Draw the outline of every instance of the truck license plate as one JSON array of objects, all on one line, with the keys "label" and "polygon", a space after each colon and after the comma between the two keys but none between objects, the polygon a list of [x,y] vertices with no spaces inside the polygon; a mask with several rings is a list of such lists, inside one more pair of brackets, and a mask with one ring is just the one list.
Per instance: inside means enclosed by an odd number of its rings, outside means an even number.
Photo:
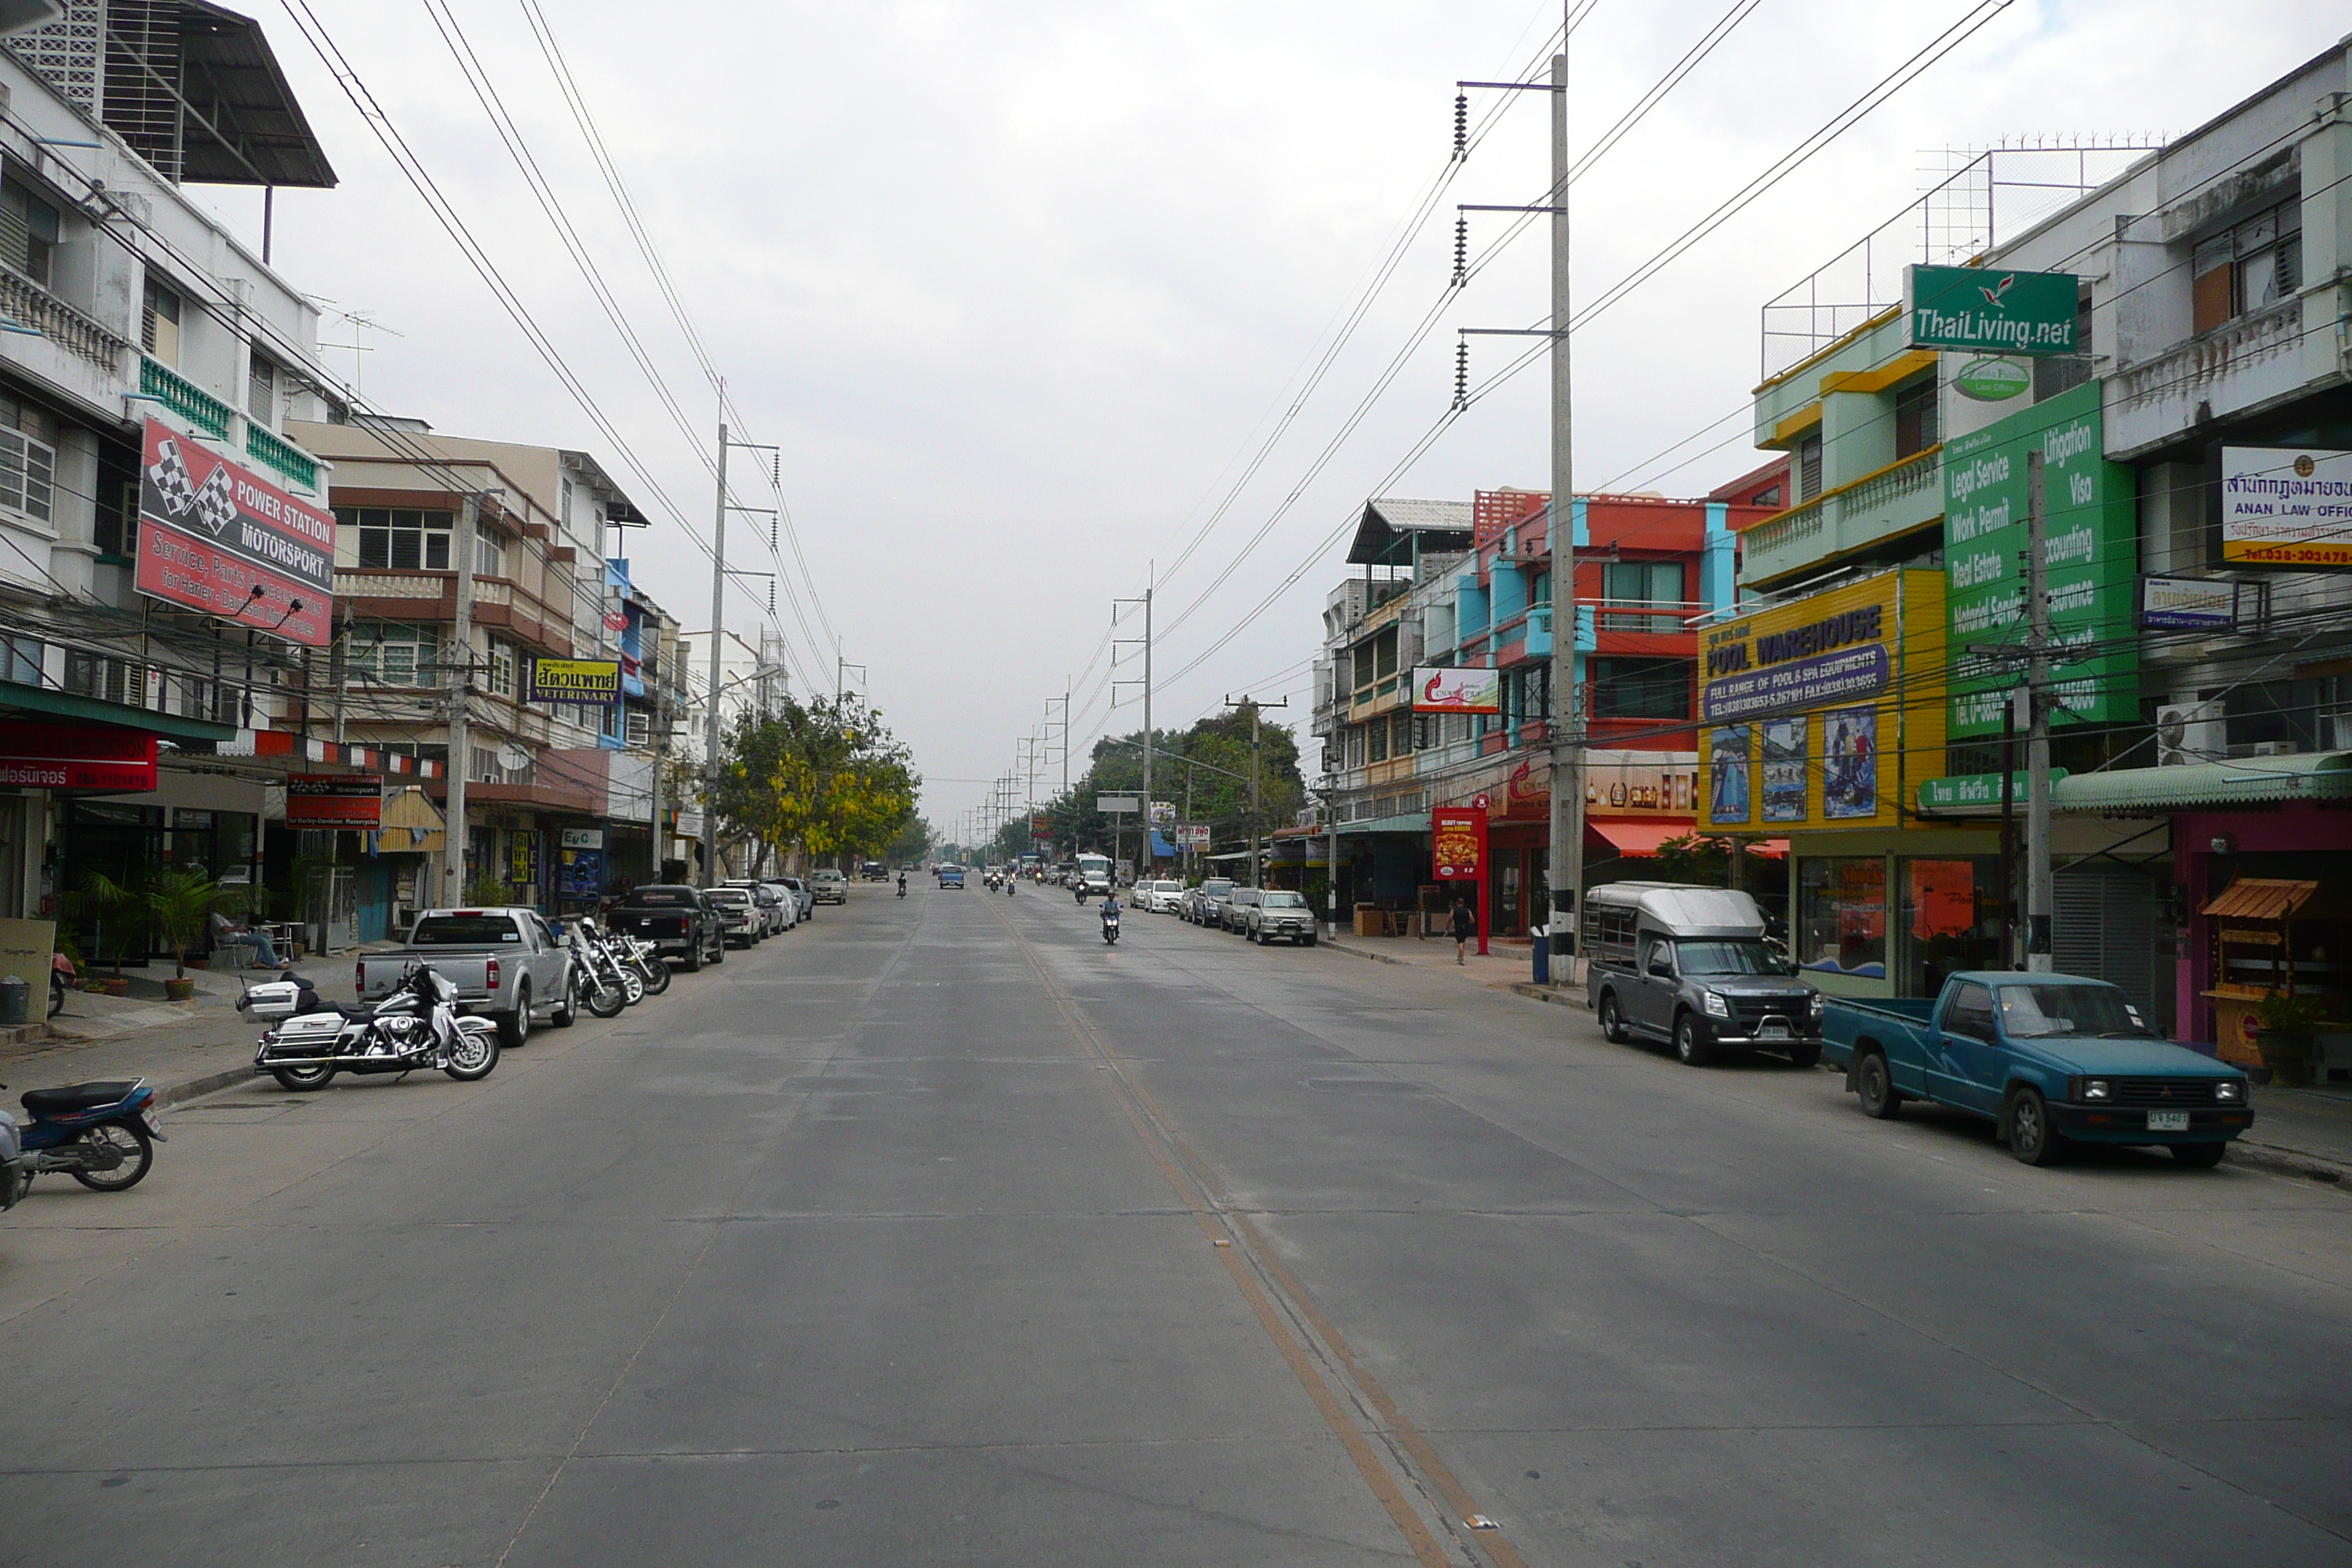
[{"label": "truck license plate", "polygon": [[1790,1027],[1784,1020],[1771,1019],[1764,1022],[1758,1031],[1759,1039],[1785,1041],[1790,1037]]},{"label": "truck license plate", "polygon": [[2151,1110],[2147,1113],[2147,1130],[2153,1131],[2188,1131],[2190,1127],[2189,1112],[2183,1110]]}]

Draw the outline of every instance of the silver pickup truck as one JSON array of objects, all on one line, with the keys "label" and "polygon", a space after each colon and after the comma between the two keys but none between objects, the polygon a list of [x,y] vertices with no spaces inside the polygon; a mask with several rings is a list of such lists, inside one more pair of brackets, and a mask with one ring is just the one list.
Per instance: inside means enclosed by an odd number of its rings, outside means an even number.
[{"label": "silver pickup truck", "polygon": [[358,962],[355,984],[360,1002],[380,1001],[398,987],[409,963],[422,959],[457,987],[457,1010],[495,1019],[504,1049],[521,1044],[536,1022],[569,1026],[576,1016],[573,955],[536,910],[523,907],[435,910],[420,912],[405,946],[395,951],[364,955]]}]

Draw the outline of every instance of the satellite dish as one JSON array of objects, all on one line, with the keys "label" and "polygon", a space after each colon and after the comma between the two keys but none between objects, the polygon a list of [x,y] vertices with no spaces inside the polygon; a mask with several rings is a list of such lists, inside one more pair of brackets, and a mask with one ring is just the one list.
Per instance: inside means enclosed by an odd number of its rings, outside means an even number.
[{"label": "satellite dish", "polygon": [[501,745],[497,754],[497,760],[501,769],[509,773],[518,772],[529,766],[531,759],[529,753],[510,742]]}]

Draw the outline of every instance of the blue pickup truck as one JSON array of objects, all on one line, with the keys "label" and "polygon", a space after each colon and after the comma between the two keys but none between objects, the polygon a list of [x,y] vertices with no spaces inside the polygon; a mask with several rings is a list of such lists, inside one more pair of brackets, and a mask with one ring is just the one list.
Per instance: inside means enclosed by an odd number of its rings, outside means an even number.
[{"label": "blue pickup truck", "polygon": [[2165,1040],[2146,1025],[2120,988],[2104,981],[2063,974],[2013,972],[1968,972],[1951,975],[1936,999],[1829,1000],[1822,1024],[1824,1057],[1846,1071],[1846,1085],[1872,1118],[1893,1119],[1909,1100],[1953,1107],[1992,1120],[2016,1159],[2038,1166],[2061,1157],[2071,1142],[2163,1146],[2184,1163],[2207,1169],[2220,1163],[2227,1144],[2253,1123],[2246,1076],[2206,1054]]}]

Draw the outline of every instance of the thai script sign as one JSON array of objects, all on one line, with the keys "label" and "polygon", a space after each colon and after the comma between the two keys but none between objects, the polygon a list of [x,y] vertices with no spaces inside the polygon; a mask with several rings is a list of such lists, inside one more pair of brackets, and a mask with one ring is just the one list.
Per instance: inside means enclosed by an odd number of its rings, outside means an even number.
[{"label": "thai script sign", "polygon": [[2352,452],[2310,448],[2224,447],[2222,454],[2222,559],[2230,563],[2290,567],[2305,570],[2352,567]]},{"label": "thai script sign", "polygon": [[1417,712],[1492,714],[1499,712],[1499,672],[1492,668],[1423,668],[1412,671],[1412,710]]},{"label": "thai script sign", "polygon": [[621,673],[618,660],[559,659],[541,658],[534,660],[524,700],[533,702],[613,706],[621,702]]},{"label": "thai script sign", "polygon": [[2143,629],[2233,630],[2238,621],[2238,583],[2229,580],[2150,577],[2142,579],[2138,623]]},{"label": "thai script sign", "polygon": [[1996,268],[1920,266],[1906,268],[1905,309],[1912,347],[2031,355],[2073,354],[2080,352],[2076,339],[2079,280],[2074,274],[2009,271]]},{"label": "thai script sign", "polygon": [[382,826],[382,781],[373,774],[293,774],[287,777],[286,826],[289,828],[375,830]]},{"label": "thai script sign", "polygon": [[2100,385],[2091,382],[1944,444],[1947,613],[1951,661],[1948,732],[1955,739],[1999,733],[2009,694],[2022,679],[2022,661],[1985,651],[2025,642],[2025,552],[2028,526],[2028,454],[2042,452],[2047,578],[2052,631],[2061,648],[2053,692],[2060,721],[2126,723],[2138,719],[2137,641],[2129,636],[2137,554],[2135,486],[2131,469],[2104,458]]},{"label": "thai script sign", "polygon": [[140,593],[215,616],[244,628],[309,646],[326,646],[331,636],[336,521],[332,513],[297,499],[152,417],[145,423],[135,586]]},{"label": "thai script sign", "polygon": [[123,792],[154,791],[158,786],[158,742],[152,733],[112,726],[15,723],[0,725],[0,785],[21,788],[58,788]]},{"label": "thai script sign", "polygon": [[[2001,774],[1997,772],[1923,779],[1917,792],[1917,810],[1928,814],[1952,814],[1999,810],[2002,799]],[[2011,801],[2013,809],[2022,815],[2029,796],[2029,775],[2021,769],[2011,774]],[[2050,773],[2053,784],[2068,775],[2068,769],[2053,767]]]},{"label": "thai script sign", "polygon": [[1204,823],[1180,823],[1176,828],[1176,843],[1180,847],[1207,849],[1211,843],[1211,825]]}]

